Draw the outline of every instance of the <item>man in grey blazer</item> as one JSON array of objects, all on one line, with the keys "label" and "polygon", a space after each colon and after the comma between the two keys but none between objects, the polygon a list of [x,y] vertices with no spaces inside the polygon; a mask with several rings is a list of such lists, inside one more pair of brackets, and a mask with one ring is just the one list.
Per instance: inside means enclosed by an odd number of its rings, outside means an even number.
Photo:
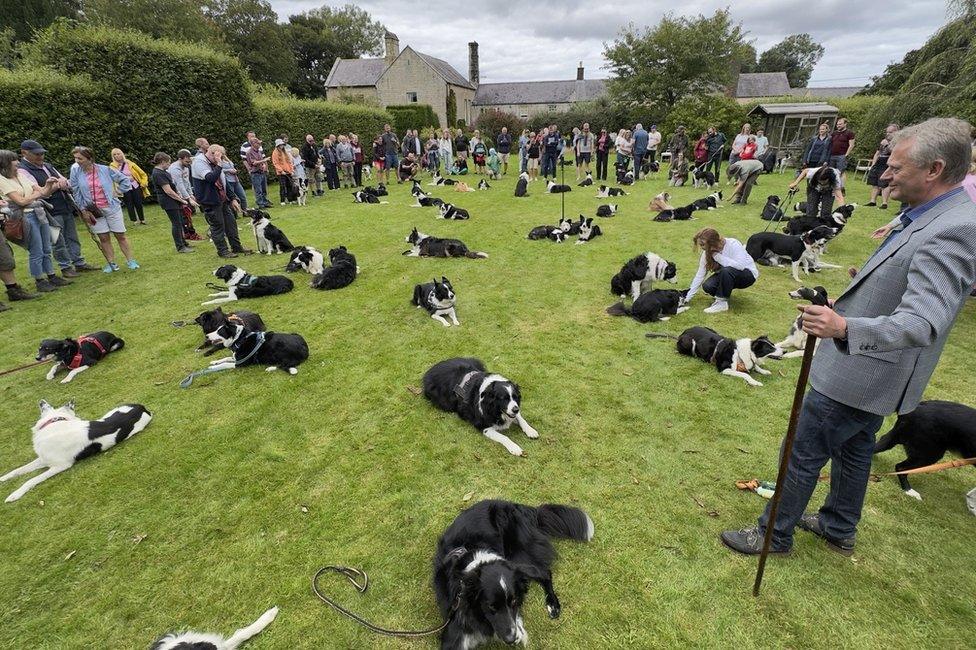
[{"label": "man in grey blazer", "polygon": [[[771,553],[786,554],[791,550],[795,525],[824,539],[832,550],[851,555],[869,477],[876,433],[889,413],[909,413],[916,407],[935,368],[952,327],[976,281],[976,206],[961,186],[971,159],[968,122],[949,118],[935,118],[898,132],[884,178],[888,181],[892,196],[910,206],[900,216],[900,224],[859,270],[851,269],[852,282],[830,307],[801,306],[803,330],[823,339],[815,356],[810,375],[811,389],[805,397],[774,526]],[[769,515],[769,506],[754,527],[721,533],[721,539],[731,550],[750,555],[760,553]],[[818,513],[803,514],[827,460],[832,462],[829,494]]]}]

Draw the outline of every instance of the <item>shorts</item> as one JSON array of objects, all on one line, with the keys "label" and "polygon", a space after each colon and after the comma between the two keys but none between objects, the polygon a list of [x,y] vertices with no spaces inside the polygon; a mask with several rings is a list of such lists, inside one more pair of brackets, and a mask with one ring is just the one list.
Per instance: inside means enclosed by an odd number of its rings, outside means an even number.
[{"label": "shorts", "polygon": [[498,153],[498,157],[501,163],[506,164],[508,163],[510,154],[508,153]]},{"label": "shorts", "polygon": [[385,166],[385,160],[381,159],[377,159],[373,161],[373,165],[377,170],[382,171],[384,170]]},{"label": "shorts", "polygon": [[13,271],[15,268],[15,261],[11,247],[1,231],[0,232],[0,272],[4,272]]},{"label": "shorts", "polygon": [[592,154],[589,152],[580,152],[577,157],[577,163],[579,164],[586,163],[590,163]]},{"label": "shorts", "polygon": [[847,156],[830,156],[829,161],[829,166],[836,169],[842,173],[846,170],[847,162]]},{"label": "shorts", "polygon": [[539,158],[527,158],[527,169],[531,170],[535,170],[539,169]]},{"label": "shorts", "polygon": [[395,153],[387,153],[385,159],[385,165],[387,169],[393,169],[397,168],[399,161]]},{"label": "shorts", "polygon": [[121,205],[114,212],[110,212],[110,209],[102,209],[103,216],[97,219],[94,225],[91,226],[91,231],[97,234],[103,234],[112,233],[121,234],[126,232]]},{"label": "shorts", "polygon": [[485,166],[485,155],[481,154],[474,154],[474,164],[477,166]]}]

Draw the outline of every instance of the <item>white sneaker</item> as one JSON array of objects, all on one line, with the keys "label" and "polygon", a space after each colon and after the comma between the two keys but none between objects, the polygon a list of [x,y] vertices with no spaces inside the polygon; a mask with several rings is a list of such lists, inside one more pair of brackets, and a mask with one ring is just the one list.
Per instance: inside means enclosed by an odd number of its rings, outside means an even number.
[{"label": "white sneaker", "polygon": [[702,310],[707,314],[711,314],[724,312],[729,310],[728,300],[722,299],[718,299],[717,297],[711,306]]}]

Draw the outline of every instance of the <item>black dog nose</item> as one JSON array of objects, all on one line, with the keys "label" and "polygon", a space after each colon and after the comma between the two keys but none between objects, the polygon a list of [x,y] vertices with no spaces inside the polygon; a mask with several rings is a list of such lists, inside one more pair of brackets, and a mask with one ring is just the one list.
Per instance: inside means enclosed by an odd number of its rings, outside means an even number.
[{"label": "black dog nose", "polygon": [[518,414],[520,411],[520,409],[518,405],[515,405],[512,410],[514,414]]}]

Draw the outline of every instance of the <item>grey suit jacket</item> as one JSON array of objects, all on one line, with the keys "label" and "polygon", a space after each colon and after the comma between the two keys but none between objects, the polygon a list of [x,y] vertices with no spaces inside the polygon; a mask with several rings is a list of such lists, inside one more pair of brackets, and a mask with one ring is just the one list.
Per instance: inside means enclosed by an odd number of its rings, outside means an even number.
[{"label": "grey suit jacket", "polygon": [[834,305],[834,309],[847,319],[847,341],[835,339],[822,342],[814,358],[810,378],[813,389],[839,402],[874,414],[907,413],[916,407],[936,366],[950,331],[976,281],[976,205],[963,191],[940,202],[918,217],[866,263]]}]

